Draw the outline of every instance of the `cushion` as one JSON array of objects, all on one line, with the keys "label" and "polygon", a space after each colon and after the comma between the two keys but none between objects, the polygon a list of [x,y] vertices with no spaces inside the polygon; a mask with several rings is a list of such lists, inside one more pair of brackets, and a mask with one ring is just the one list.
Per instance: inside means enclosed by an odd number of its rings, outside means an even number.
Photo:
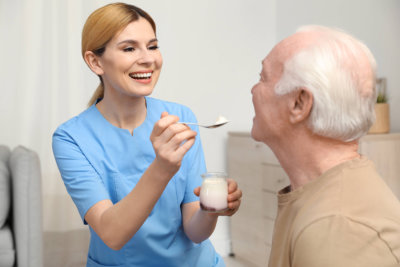
[{"label": "cushion", "polygon": [[6,163],[6,166],[8,161],[11,151],[10,153],[10,149],[6,146],[4,145],[0,145],[0,161],[2,161]]},{"label": "cushion", "polygon": [[9,164],[12,180],[13,224],[15,243],[18,266],[43,266],[42,257],[42,225],[41,180],[40,163],[37,153],[22,146],[18,146],[12,152],[9,160]]},{"label": "cushion", "polygon": [[15,263],[15,252],[13,239],[11,230],[9,225],[6,225],[2,228],[0,228],[0,266],[3,267],[13,267]]},{"label": "cushion", "polygon": [[11,189],[10,174],[7,166],[5,162],[1,161],[0,162],[0,228],[2,228],[6,221],[7,220],[10,209],[11,199]]}]

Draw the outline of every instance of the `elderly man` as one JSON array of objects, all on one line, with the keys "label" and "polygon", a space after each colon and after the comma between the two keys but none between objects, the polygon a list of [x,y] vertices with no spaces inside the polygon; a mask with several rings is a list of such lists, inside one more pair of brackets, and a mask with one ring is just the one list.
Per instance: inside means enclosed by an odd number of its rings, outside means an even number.
[{"label": "elderly man", "polygon": [[358,153],[358,139],[368,131],[374,120],[374,104],[376,99],[375,84],[375,60],[367,47],[355,38],[339,30],[318,26],[306,26],[301,28],[293,35],[278,43],[262,62],[262,69],[259,82],[253,87],[252,91],[255,114],[252,131],[253,138],[266,144],[272,149],[290,179],[290,185],[278,193],[279,206],[275,226],[269,266],[324,267],[331,266],[340,267],[369,266],[373,267],[400,266],[400,203],[378,174],[372,162]]}]

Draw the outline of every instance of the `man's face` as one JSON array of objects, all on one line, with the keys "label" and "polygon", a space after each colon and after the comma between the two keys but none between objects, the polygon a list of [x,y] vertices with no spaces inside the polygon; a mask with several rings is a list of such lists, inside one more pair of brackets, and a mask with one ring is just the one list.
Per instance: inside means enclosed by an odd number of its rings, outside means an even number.
[{"label": "man's face", "polygon": [[280,53],[281,51],[278,44],[262,62],[262,68],[259,82],[252,87],[252,97],[255,114],[253,121],[253,125],[251,133],[253,138],[257,141],[261,141],[265,143],[274,139],[280,135],[281,130],[285,123],[284,114],[285,116],[285,96],[276,95],[274,88],[276,84],[279,80],[282,73],[283,67],[281,60],[282,56]]}]

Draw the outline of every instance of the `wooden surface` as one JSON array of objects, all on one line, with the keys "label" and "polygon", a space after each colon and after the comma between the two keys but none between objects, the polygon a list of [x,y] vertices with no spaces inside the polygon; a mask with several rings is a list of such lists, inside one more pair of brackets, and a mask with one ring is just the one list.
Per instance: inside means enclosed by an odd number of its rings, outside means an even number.
[{"label": "wooden surface", "polygon": [[239,212],[232,217],[231,222],[231,229],[232,249],[238,259],[245,262],[248,267],[267,266],[271,246],[273,226],[276,215],[277,207],[276,191],[289,183],[288,179],[276,158],[270,149],[265,144],[254,142],[248,133],[230,133],[228,140],[227,152],[228,172],[230,177],[234,177],[239,184],[243,192],[242,204]]},{"label": "wooden surface", "polygon": [[375,163],[377,170],[399,200],[400,198],[400,133],[393,133],[389,134],[372,134],[364,136],[360,141],[359,151]]}]

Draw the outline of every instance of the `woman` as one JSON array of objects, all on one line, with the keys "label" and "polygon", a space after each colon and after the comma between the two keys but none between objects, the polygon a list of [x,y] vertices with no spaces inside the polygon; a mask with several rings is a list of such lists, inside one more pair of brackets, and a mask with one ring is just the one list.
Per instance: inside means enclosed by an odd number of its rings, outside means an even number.
[{"label": "woman", "polygon": [[[149,97],[158,79],[162,65],[162,59],[158,46],[155,23],[147,13],[137,7],[121,3],[105,5],[90,15],[85,24],[82,35],[82,55],[89,68],[100,77],[100,84],[91,101],[88,109],[61,125],[53,135],[53,151],[64,182],[85,223],[89,224],[91,235],[87,266],[224,266],[223,260],[215,251],[208,239],[215,227],[218,215],[202,211],[199,207],[198,194],[201,181],[200,174],[206,171],[201,143],[197,135],[198,127],[192,129],[178,121],[197,121],[192,112],[184,106],[159,100]],[[233,215],[240,206],[241,191],[233,180],[229,180],[228,211],[220,215]]]}]

